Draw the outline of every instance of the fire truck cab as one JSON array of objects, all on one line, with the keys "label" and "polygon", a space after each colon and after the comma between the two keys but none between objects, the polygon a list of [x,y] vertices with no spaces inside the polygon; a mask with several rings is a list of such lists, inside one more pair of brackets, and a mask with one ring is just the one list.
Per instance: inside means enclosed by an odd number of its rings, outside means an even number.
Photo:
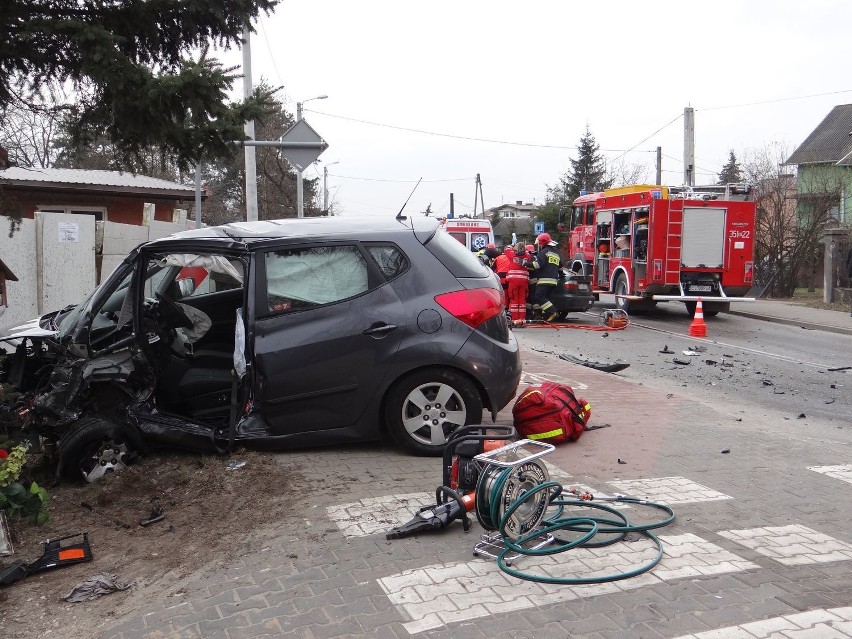
[{"label": "fire truck cab", "polygon": [[746,185],[671,188],[657,185],[634,185],[581,196],[574,201],[570,221],[570,235],[562,246],[564,255],[573,270],[591,276],[593,293],[614,293],[618,306],[626,311],[647,309],[660,301],[683,301],[692,314],[700,297],[705,315],[711,316],[730,309],[730,302],[754,301],[747,294],[753,283],[754,257],[755,203],[749,200],[750,188]]}]

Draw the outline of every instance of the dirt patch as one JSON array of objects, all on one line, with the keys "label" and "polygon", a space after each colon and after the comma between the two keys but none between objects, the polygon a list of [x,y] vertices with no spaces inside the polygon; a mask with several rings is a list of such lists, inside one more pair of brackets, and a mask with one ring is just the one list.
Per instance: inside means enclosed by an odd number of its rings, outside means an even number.
[{"label": "dirt patch", "polygon": [[[94,637],[126,615],[168,595],[179,593],[196,579],[246,553],[260,550],[276,529],[270,525],[292,509],[296,487],[302,483],[298,471],[286,469],[269,454],[241,451],[228,458],[169,453],[149,457],[93,485],[65,483],[48,487],[50,523],[38,528],[23,522],[13,523],[14,556],[0,559],[2,566],[17,558],[30,563],[42,554],[42,540],[88,531],[94,561],[36,574],[0,591],[0,635],[10,639],[31,639],[45,636],[68,637]],[[131,590],[114,593],[86,603],[70,604],[61,599],[76,584],[103,572],[116,574],[121,580],[136,582]],[[165,514],[163,520],[145,527],[139,524],[158,508]]]}]

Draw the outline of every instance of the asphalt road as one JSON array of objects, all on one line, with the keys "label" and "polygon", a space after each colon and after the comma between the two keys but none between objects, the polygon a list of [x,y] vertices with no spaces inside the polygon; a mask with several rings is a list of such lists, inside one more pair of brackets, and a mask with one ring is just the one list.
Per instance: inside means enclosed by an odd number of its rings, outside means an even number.
[{"label": "asphalt road", "polygon": [[[626,330],[602,332],[570,328],[551,329],[543,328],[515,330],[525,348],[605,363],[625,362],[631,366],[617,375],[661,389],[674,388],[696,399],[725,406],[730,411],[759,412],[768,417],[807,420],[809,425],[834,426],[847,424],[852,413],[852,370],[830,370],[852,366],[852,336],[774,323],[728,314],[706,319],[707,338],[695,338],[687,335],[691,320],[682,304],[661,304],[650,313],[632,316],[630,326]],[[613,305],[599,302],[589,313],[570,316],[569,325],[599,324],[601,310]]]}]

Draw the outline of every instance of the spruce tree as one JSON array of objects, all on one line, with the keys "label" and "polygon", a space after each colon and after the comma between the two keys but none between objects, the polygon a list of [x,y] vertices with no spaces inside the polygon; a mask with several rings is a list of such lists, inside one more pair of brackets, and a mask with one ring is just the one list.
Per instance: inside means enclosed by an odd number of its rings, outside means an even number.
[{"label": "spruce tree", "polygon": [[581,189],[589,193],[603,190],[610,187],[613,179],[607,179],[605,161],[600,152],[600,148],[587,125],[585,133],[581,138],[578,147],[578,159],[570,158],[571,170],[560,177],[560,181],[557,187],[549,189],[548,199],[557,201],[562,204],[569,204],[580,195]]},{"label": "spruce tree", "polygon": [[718,185],[739,183],[743,181],[742,172],[736,157],[734,150],[730,150],[728,162],[723,167],[719,175]]},{"label": "spruce tree", "polygon": [[269,13],[280,0],[158,0],[147,2],[132,0],[3,0],[0,4],[0,100],[0,114],[8,104],[30,102],[32,97],[71,87],[76,101],[68,106],[72,117],[68,127],[73,143],[94,141],[105,134],[122,154],[128,157],[158,145],[185,169],[201,157],[212,159],[231,152],[229,141],[243,139],[243,122],[261,117],[266,96],[259,92],[243,103],[232,104],[227,96],[239,74],[204,55],[210,43],[224,48],[240,44],[244,26],[261,12]]}]

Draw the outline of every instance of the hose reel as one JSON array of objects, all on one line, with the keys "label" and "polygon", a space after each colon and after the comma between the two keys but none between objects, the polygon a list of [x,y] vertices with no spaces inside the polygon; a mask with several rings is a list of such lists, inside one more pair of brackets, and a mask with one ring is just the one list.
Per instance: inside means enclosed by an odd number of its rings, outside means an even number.
[{"label": "hose reel", "polygon": [[539,548],[554,541],[552,535],[537,536],[533,533],[541,525],[549,505],[550,491],[537,489],[549,481],[549,472],[540,457],[554,450],[553,445],[533,440],[522,440],[477,456],[473,459],[486,464],[480,475],[476,491],[475,508],[478,521],[487,532],[474,548],[474,555],[483,555],[495,558],[506,548],[503,542],[507,540],[512,541],[531,536],[533,548]]}]

